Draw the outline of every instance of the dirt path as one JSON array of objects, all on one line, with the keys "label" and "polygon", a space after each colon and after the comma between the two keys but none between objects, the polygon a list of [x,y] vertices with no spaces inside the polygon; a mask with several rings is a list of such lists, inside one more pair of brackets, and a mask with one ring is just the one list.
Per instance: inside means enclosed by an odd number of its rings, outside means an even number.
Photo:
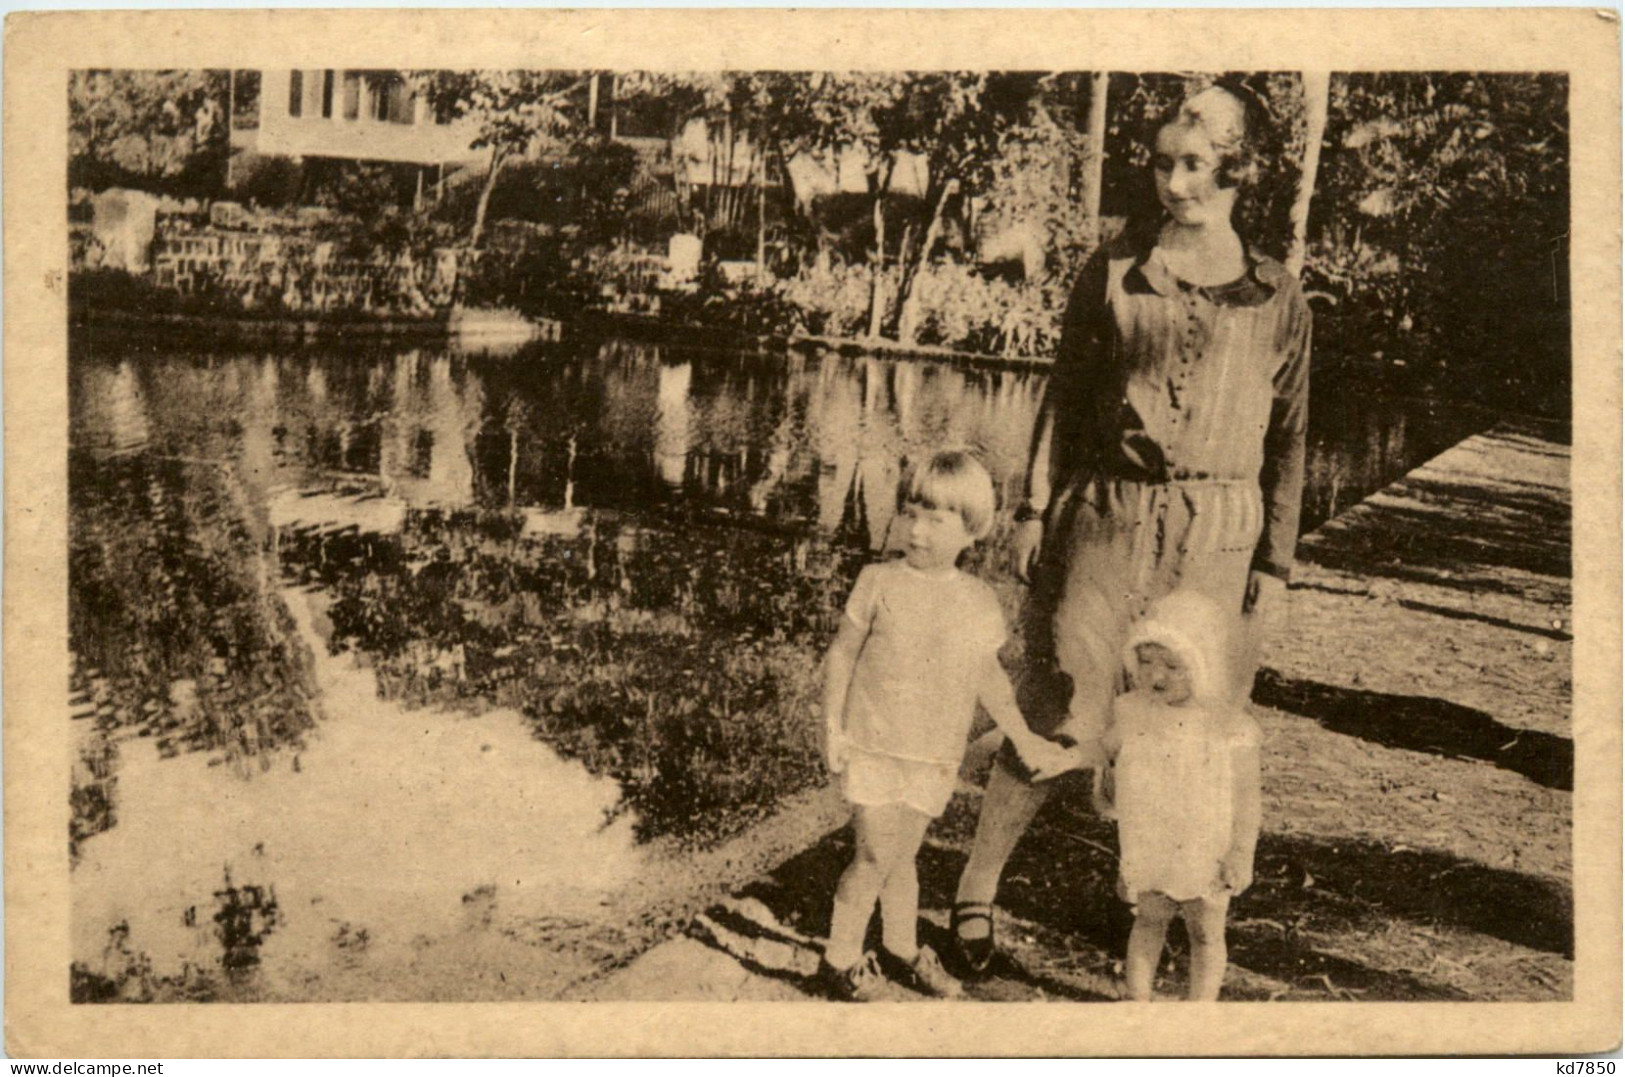
[{"label": "dirt path", "polygon": [[[1553,1000],[1572,991],[1570,448],[1558,432],[1534,425],[1508,424],[1463,442],[1305,538],[1292,591],[1291,629],[1272,644],[1254,698],[1265,733],[1265,823],[1255,887],[1233,907],[1228,998]],[[576,985],[574,995],[631,999],[803,999],[827,925],[829,895],[849,850],[846,830],[828,828],[828,803],[820,801],[819,822],[781,818],[778,829],[809,835],[802,850],[692,919],[682,935],[648,950],[625,967]],[[1114,838],[1110,826],[1089,814],[1081,782],[1048,806],[1008,867],[1000,897],[1000,935],[1008,956],[973,994],[984,999],[1112,999],[1127,921],[1112,892]],[[974,827],[981,777],[966,782],[921,857],[926,940],[942,942],[945,912]],[[1184,980],[1180,969],[1164,985],[1174,991]]]}]

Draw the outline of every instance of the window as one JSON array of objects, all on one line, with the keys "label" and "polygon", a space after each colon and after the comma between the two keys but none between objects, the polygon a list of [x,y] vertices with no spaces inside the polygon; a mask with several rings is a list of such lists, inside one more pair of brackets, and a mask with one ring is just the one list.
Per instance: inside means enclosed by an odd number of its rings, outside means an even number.
[{"label": "window", "polygon": [[335,82],[335,71],[326,69],[323,73],[322,102],[321,114],[323,118],[331,118],[333,114],[333,109]]},{"label": "window", "polygon": [[302,116],[302,102],[303,72],[296,70],[290,72],[288,110],[289,116],[296,118]]},{"label": "window", "polygon": [[361,94],[361,76],[359,72],[347,71],[343,75],[342,88],[342,115],[345,120],[355,120],[359,117]]},{"label": "window", "polygon": [[415,123],[415,105],[414,98],[403,78],[393,73],[377,75],[372,82],[373,95],[370,116],[377,121],[408,125]]}]

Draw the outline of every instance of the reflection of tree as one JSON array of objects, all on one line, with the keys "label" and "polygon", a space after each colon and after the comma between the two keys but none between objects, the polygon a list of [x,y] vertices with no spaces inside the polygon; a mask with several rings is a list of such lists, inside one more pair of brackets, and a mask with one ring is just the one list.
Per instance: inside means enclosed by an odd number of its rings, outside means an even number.
[{"label": "reflection of tree", "polygon": [[622,782],[643,833],[697,837],[728,831],[817,776],[806,709],[815,695],[817,659],[857,565],[851,558],[810,557],[779,537],[722,529],[656,530],[616,517],[595,517],[581,535],[526,537],[520,515],[490,511],[418,511],[398,537],[306,533],[285,539],[281,552],[289,569],[333,591],[334,644],[370,653],[385,691],[410,701],[494,703],[521,708],[535,722],[538,735]]},{"label": "reflection of tree", "polygon": [[683,362],[672,364],[662,363],[658,370],[655,412],[655,429],[653,453],[656,469],[662,481],[674,489],[681,489],[691,445],[689,394],[693,370],[692,363]]},{"label": "reflection of tree", "polygon": [[148,456],[98,460],[83,452],[70,454],[69,614],[71,646],[83,665],[76,677],[100,684],[98,720],[106,730],[120,729],[154,736],[165,755],[185,750],[221,751],[228,759],[250,756],[296,740],[311,723],[309,687],[287,617],[260,568],[258,547],[249,537],[224,469]]}]

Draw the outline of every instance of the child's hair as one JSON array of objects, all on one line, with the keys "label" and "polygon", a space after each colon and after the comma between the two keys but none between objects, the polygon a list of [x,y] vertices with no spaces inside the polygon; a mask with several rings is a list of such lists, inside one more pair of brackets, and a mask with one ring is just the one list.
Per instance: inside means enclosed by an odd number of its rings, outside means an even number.
[{"label": "child's hair", "polygon": [[1184,590],[1172,593],[1157,601],[1143,618],[1132,628],[1122,650],[1122,663],[1129,672],[1136,668],[1139,647],[1149,644],[1160,645],[1176,655],[1188,670],[1193,698],[1201,701],[1216,702],[1229,694],[1231,672],[1229,657],[1236,627],[1212,600],[1196,591]]},{"label": "child's hair", "polygon": [[958,512],[964,521],[967,533],[978,540],[986,537],[992,530],[996,508],[996,499],[991,477],[980,461],[970,453],[962,450],[944,450],[936,453],[911,469],[903,485],[903,504],[920,504],[927,508]]}]

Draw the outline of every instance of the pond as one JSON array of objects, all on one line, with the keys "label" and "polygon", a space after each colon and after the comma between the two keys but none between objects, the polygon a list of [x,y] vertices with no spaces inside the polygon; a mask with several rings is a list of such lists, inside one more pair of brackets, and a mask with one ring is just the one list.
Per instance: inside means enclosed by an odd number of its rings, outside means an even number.
[{"label": "pond", "polygon": [[[70,355],[70,634],[77,755],[73,793],[75,998],[117,997],[131,970],[183,986],[194,971],[268,978],[277,997],[299,997],[301,978],[395,948],[397,964],[487,898],[536,917],[583,915],[645,867],[649,844],[714,845],[823,778],[816,747],[817,665],[856,569],[889,547],[898,479],[910,461],[944,444],[974,445],[992,470],[1007,511],[1018,499],[1027,441],[1046,384],[1043,372],[909,360],[731,352],[622,342],[535,346],[504,356],[399,346],[253,347],[153,336],[74,338]],[[1473,431],[1473,418],[1437,402],[1398,399],[1325,382],[1314,393],[1306,527],[1350,504]],[[1020,593],[1002,570],[1001,529],[975,559],[1015,611]]]}]

